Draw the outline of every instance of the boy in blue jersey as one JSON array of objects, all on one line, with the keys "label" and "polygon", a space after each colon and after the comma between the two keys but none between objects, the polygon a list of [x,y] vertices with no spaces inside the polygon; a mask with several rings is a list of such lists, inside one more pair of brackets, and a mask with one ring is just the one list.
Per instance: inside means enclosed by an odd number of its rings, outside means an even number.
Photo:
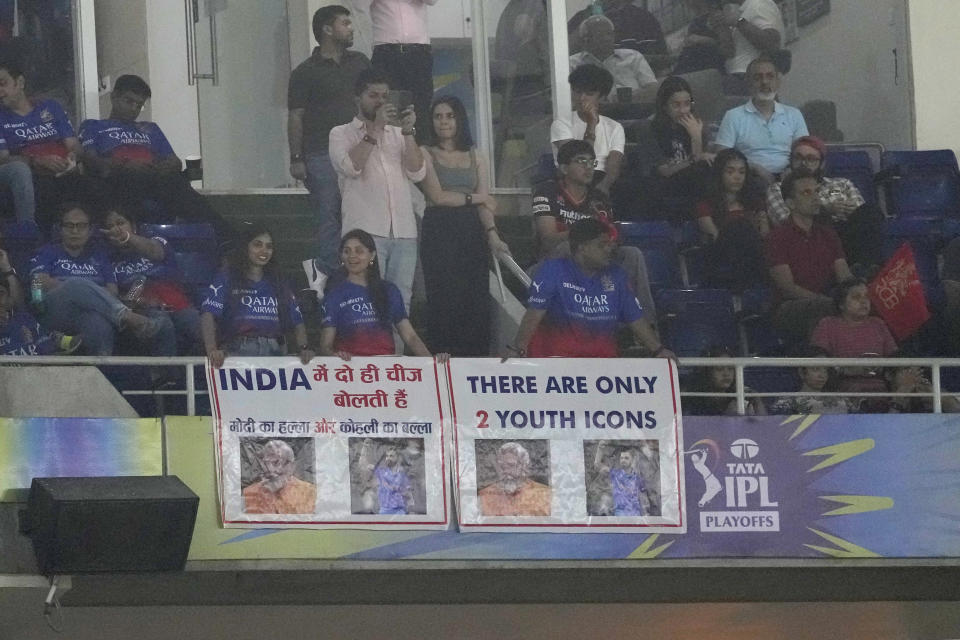
[{"label": "boy in blue jersey", "polygon": [[81,159],[87,172],[98,178],[101,185],[112,193],[115,202],[138,202],[152,200],[160,203],[163,210],[144,222],[171,223],[180,217],[184,222],[209,223],[214,226],[221,240],[227,240],[230,230],[227,224],[181,174],[181,163],[159,126],[152,122],[137,122],[145,102],[153,95],[149,86],[140,76],[122,75],[117,79],[111,94],[111,110],[108,120],[84,120],[80,128]]},{"label": "boy in blue jersey", "polygon": [[77,156],[79,145],[73,126],[60,103],[52,99],[32,100],[26,95],[26,81],[21,68],[13,59],[0,60],[0,182],[5,182],[13,195],[15,213],[19,221],[33,220],[38,217],[42,229],[46,231],[53,220],[57,207],[66,200],[83,200],[92,193],[90,183],[77,169]]},{"label": "boy in blue jersey", "polygon": [[618,357],[615,330],[619,324],[627,324],[636,338],[653,356],[675,358],[674,354],[661,344],[629,284],[625,272],[611,262],[615,245],[608,225],[594,218],[585,218],[574,223],[568,232],[572,257],[546,260],[537,272],[531,284],[526,311],[513,344],[506,346],[508,356]]},{"label": "boy in blue jersey", "polygon": [[67,336],[61,333],[49,332],[41,328],[36,319],[24,309],[23,289],[5,251],[0,248],[0,355],[49,355],[56,352],[71,353],[81,345],[80,336]]}]

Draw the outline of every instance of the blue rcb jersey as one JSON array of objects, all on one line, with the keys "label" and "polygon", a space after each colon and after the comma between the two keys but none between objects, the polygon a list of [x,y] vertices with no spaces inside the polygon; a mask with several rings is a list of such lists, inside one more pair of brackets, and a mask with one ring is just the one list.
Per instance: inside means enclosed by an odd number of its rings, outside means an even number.
[{"label": "blue rcb jersey", "polygon": [[176,264],[175,257],[164,238],[158,236],[151,238],[164,246],[164,258],[158,262],[145,257],[122,251],[115,251],[111,256],[116,279],[122,290],[127,289],[138,276],[144,276],[150,280],[159,280],[179,282],[181,278]]},{"label": "blue rcb jersey", "polygon": [[49,333],[42,330],[35,318],[28,313],[21,311],[14,311],[4,323],[0,323],[0,355],[18,356],[23,355],[48,355],[54,352],[54,343]]},{"label": "blue rcb jersey", "polygon": [[[280,337],[286,329],[303,324],[302,313],[292,293],[284,286],[280,292],[265,278],[255,282],[245,279],[231,284],[229,274],[221,271],[209,286],[206,297],[201,306],[201,311],[210,313],[225,322],[224,336],[228,339],[236,336],[261,337]],[[279,304],[286,305],[288,327],[281,326]]]},{"label": "blue rcb jersey", "polygon": [[45,273],[55,279],[69,279],[73,278],[90,280],[101,286],[117,282],[112,265],[107,255],[98,249],[87,247],[78,257],[71,256],[60,243],[44,245],[30,261],[30,273]]},{"label": "blue rcb jersey", "polygon": [[76,136],[73,127],[60,104],[54,100],[43,100],[36,103],[27,115],[21,115],[5,108],[0,108],[0,150],[6,150],[15,155],[39,156],[46,155],[54,155],[66,158],[68,151],[62,140]]},{"label": "blue rcb jersey", "polygon": [[[324,309],[323,326],[336,328],[335,348],[356,355],[391,355],[395,353],[392,326],[386,326],[381,323],[375,311],[367,288],[345,280],[328,292],[324,300]],[[388,306],[387,315],[391,325],[395,325],[407,317],[400,292],[396,286],[388,282],[383,282],[387,290]]]},{"label": "blue rcb jersey", "polygon": [[641,318],[643,311],[628,283],[626,273],[617,266],[610,265],[590,277],[582,272],[570,257],[545,261],[535,275],[529,291],[528,308],[546,310],[545,315],[530,343],[528,350],[531,357],[563,356],[568,357],[617,357],[615,330],[619,323],[630,323]]},{"label": "blue rcb jersey", "polygon": [[175,152],[157,124],[150,122],[129,122],[114,120],[87,120],[82,123],[79,136],[83,149],[102,157],[123,158],[139,162],[149,163],[155,159],[171,155]]}]

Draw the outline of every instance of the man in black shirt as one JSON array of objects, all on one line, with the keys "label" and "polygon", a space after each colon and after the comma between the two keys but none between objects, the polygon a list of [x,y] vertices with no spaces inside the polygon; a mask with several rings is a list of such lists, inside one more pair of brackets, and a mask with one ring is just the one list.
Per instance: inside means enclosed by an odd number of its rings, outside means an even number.
[{"label": "man in black shirt", "polygon": [[288,139],[290,150],[290,175],[303,181],[310,192],[317,218],[315,258],[303,263],[311,287],[322,293],[325,278],[339,265],[337,251],[340,239],[340,196],[337,177],[329,157],[329,133],[332,128],[350,122],[356,113],[353,87],[356,77],[371,64],[363,53],[348,50],[353,43],[353,27],[348,9],[339,5],[330,5],[318,9],[313,16],[312,29],[319,46],[315,47],[311,56],[292,71],[288,88]]}]

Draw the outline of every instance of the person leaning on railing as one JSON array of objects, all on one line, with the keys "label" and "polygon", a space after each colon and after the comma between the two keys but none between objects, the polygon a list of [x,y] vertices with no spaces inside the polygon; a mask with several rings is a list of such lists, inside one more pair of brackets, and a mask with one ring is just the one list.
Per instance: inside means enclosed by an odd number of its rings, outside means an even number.
[{"label": "person leaning on railing", "polygon": [[263,226],[250,224],[243,229],[231,256],[229,266],[215,277],[201,306],[201,329],[206,354],[213,366],[219,368],[227,356],[282,356],[288,353],[284,331],[293,330],[296,342],[296,354],[305,365],[315,356],[309,345],[302,313],[290,289],[282,282],[274,256],[273,234]]},{"label": "person leaning on railing", "polygon": [[610,226],[594,218],[585,218],[574,223],[569,230],[570,257],[544,261],[532,280],[526,310],[513,343],[507,346],[503,357],[546,357],[553,356],[576,357],[618,357],[615,333],[618,324],[627,324],[640,344],[654,357],[676,358],[674,354],[660,342],[630,286],[625,272],[611,262],[615,246]]}]

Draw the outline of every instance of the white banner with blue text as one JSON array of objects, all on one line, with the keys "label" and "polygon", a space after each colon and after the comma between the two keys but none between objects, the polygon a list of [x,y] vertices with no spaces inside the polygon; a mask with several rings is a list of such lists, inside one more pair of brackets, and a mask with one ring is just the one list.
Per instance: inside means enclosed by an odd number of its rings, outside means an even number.
[{"label": "white banner with blue text", "polygon": [[397,357],[355,358],[347,362],[338,358],[316,358],[307,365],[292,357],[252,358],[228,358],[221,369],[208,366],[221,516],[224,527],[278,527],[392,529],[447,529],[450,525],[444,452],[443,405],[447,397],[445,385],[442,394],[434,359]]},{"label": "white banner with blue text", "polygon": [[463,531],[645,532],[684,533],[686,529],[684,499],[683,443],[677,370],[673,362],[665,359],[548,359],[452,359],[448,368],[454,436],[452,469],[454,476],[460,526]]}]

